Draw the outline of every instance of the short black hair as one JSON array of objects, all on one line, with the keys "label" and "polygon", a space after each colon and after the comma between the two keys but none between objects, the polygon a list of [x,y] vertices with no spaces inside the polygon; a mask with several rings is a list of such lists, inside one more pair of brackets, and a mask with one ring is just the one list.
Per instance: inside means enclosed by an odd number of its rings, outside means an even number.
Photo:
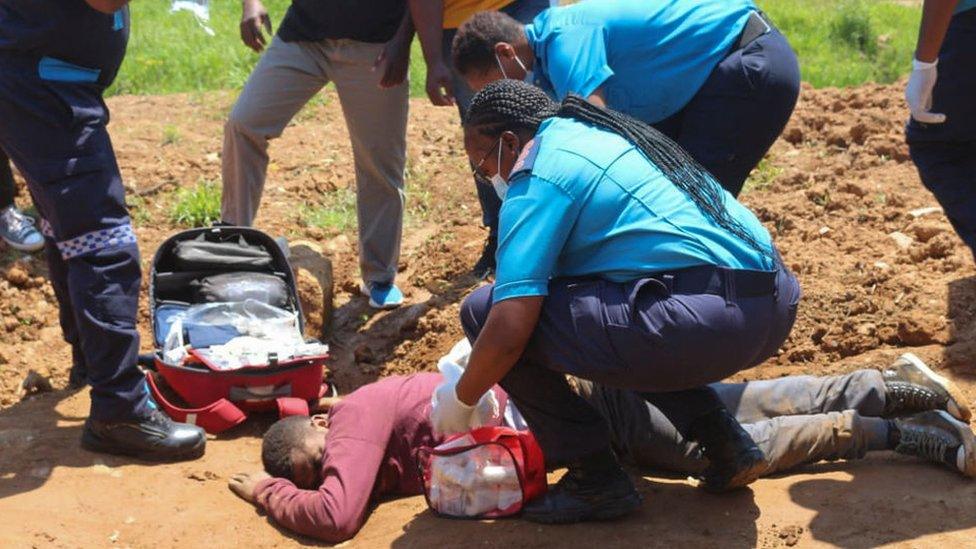
[{"label": "short black hair", "polygon": [[496,65],[494,50],[495,45],[500,42],[514,43],[518,41],[524,33],[524,25],[505,13],[493,11],[486,11],[475,14],[459,27],[452,43],[452,61],[456,70],[462,75],[469,74],[473,71],[485,72]]},{"label": "short black hair", "polygon": [[266,472],[272,476],[294,481],[293,465],[291,456],[293,450],[302,446],[310,429],[309,418],[305,416],[291,416],[282,419],[273,424],[264,435],[262,446],[262,461]]}]

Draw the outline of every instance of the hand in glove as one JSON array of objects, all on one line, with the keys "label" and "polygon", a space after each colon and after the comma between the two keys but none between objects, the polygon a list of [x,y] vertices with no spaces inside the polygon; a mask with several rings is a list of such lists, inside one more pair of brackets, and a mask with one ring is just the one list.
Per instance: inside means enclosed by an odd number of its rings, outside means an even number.
[{"label": "hand in glove", "polygon": [[932,95],[937,79],[937,60],[930,63],[920,61],[916,59],[913,63],[913,69],[905,91],[905,96],[913,118],[919,122],[930,124],[940,124],[945,122],[946,118],[945,114],[929,112],[932,107]]},{"label": "hand in glove", "polygon": [[460,432],[466,432],[486,424],[499,417],[499,404],[492,390],[487,391],[478,401],[475,405],[468,405],[460,401],[455,390],[463,371],[459,365],[450,362],[442,361],[438,366],[446,381],[436,388],[432,397],[432,406],[431,419],[434,431],[443,434],[452,434]]}]

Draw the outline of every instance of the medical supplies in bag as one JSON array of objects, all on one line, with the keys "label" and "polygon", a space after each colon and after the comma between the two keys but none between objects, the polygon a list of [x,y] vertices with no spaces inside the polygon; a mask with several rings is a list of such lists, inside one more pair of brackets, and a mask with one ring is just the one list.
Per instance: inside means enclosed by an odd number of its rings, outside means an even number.
[{"label": "medical supplies in bag", "polygon": [[420,463],[426,498],[431,509],[441,515],[458,518],[496,518],[519,514],[526,503],[544,494],[546,490],[546,472],[542,451],[530,431],[518,431],[505,427],[482,427],[469,432],[453,436],[437,447],[421,449]]},{"label": "medical supplies in bag", "polygon": [[[218,432],[245,420],[244,411],[279,410],[280,414],[308,413],[308,401],[318,399],[328,388],[322,383],[328,346],[303,337],[303,321],[294,274],[281,248],[269,235],[251,228],[226,226],[186,230],[167,239],[157,251],[150,272],[149,298],[156,350],[152,368],[159,374],[147,381],[158,405],[177,421],[198,422],[210,432]],[[178,405],[159,389],[166,385],[187,405]]]}]

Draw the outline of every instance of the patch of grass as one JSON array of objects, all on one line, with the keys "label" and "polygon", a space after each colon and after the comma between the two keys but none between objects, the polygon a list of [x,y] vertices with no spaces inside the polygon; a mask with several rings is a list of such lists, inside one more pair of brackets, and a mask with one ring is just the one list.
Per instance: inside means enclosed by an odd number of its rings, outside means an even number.
[{"label": "patch of grass", "polygon": [[176,193],[176,198],[170,212],[170,220],[174,223],[188,227],[201,227],[208,226],[220,219],[221,187],[213,181],[201,181],[191,188],[181,188]]},{"label": "patch of grass", "polygon": [[165,126],[163,133],[162,146],[170,145],[175,144],[181,141],[182,137],[179,130],[176,126],[170,124],[170,125]]},{"label": "patch of grass", "polygon": [[[132,26],[128,52],[117,79],[106,94],[159,94],[241,88],[260,56],[244,46],[239,37],[241,2],[223,1],[210,3],[211,16],[210,25],[216,36],[206,35],[190,12],[169,13],[170,2],[157,0],[130,3]],[[425,68],[419,44],[416,40],[411,51],[410,86],[412,95],[424,95]],[[291,0],[263,0],[276,30],[289,5]]]},{"label": "patch of grass", "polygon": [[355,227],[357,222],[356,203],[356,193],[353,189],[343,188],[328,194],[325,198],[326,203],[321,205],[303,205],[299,211],[299,221],[305,225],[319,228],[329,232],[342,232]]},{"label": "patch of grass", "polygon": [[802,79],[816,87],[836,86],[840,87],[857,85],[867,82],[891,83],[910,71],[921,12],[920,7],[880,0],[756,0],[758,4],[787,38],[799,57]]},{"label": "patch of grass", "polygon": [[744,185],[744,192],[766,189],[782,172],[782,168],[773,164],[768,157],[762,159],[756,168],[753,169]]}]

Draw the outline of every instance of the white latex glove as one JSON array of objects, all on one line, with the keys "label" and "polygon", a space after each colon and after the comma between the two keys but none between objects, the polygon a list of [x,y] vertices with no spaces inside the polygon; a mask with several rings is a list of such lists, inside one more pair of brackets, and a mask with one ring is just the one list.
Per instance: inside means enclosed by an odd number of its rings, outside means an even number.
[{"label": "white latex glove", "polygon": [[917,60],[913,61],[913,69],[905,91],[905,96],[913,118],[919,122],[930,124],[940,124],[945,122],[946,118],[945,114],[929,112],[932,106],[932,93],[937,80],[937,66],[938,60],[930,63]]},{"label": "white latex glove", "polygon": [[443,434],[451,434],[468,431],[486,424],[499,417],[499,407],[497,399],[493,391],[489,390],[483,395],[475,405],[470,406],[460,401],[457,397],[456,389],[457,383],[463,373],[463,369],[456,364],[446,361],[442,361],[437,366],[446,380],[436,388],[432,397],[431,421],[435,432]]}]

